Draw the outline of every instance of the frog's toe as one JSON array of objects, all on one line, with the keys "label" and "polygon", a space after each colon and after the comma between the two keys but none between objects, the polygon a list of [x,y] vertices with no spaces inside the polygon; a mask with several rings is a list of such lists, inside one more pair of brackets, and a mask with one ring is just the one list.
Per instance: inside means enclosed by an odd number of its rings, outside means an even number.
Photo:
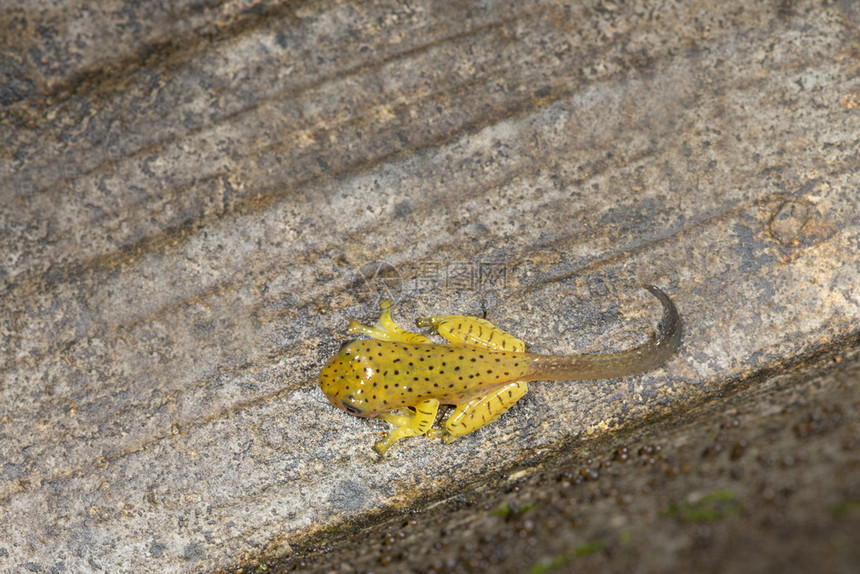
[{"label": "frog's toe", "polygon": [[429,438],[440,438],[444,444],[449,444],[454,441],[458,439],[459,437],[451,435],[445,428],[432,428],[425,434]]},{"label": "frog's toe", "polygon": [[375,442],[374,448],[379,455],[384,455],[387,450],[391,445],[391,441],[385,439]]}]

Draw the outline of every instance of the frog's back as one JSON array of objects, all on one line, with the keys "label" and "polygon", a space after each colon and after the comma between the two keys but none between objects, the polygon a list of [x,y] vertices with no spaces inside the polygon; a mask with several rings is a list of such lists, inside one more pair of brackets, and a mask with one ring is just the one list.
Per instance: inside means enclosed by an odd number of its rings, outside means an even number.
[{"label": "frog's back", "polygon": [[528,371],[528,356],[522,353],[490,350],[465,344],[417,344],[372,340],[357,340],[347,345],[326,364],[320,377],[324,392],[336,406],[350,410],[345,404],[354,407],[366,416],[416,404],[428,398],[438,399],[441,404],[458,405],[484,394],[489,390],[521,377]]}]

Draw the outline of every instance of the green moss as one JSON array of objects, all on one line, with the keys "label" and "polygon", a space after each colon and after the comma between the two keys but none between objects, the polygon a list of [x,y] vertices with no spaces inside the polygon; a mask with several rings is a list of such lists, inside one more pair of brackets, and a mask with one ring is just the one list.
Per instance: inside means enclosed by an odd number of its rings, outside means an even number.
[{"label": "green moss", "polygon": [[564,554],[553,557],[543,559],[529,569],[529,574],[544,574],[565,565],[569,561],[569,557]]},{"label": "green moss", "polygon": [[512,512],[508,503],[506,501],[495,510],[493,512],[494,515],[505,517],[509,516]]},{"label": "green moss", "polygon": [[[544,558],[532,566],[529,570],[529,574],[543,574],[564,566],[570,561],[572,555],[566,554],[560,554],[554,557]],[[599,541],[582,544],[576,547],[573,553],[574,557],[582,557],[590,555],[603,550],[606,546],[605,542]]]},{"label": "green moss", "polygon": [[695,522],[718,521],[739,514],[743,509],[742,505],[736,501],[734,492],[730,490],[717,490],[692,503],[685,502],[679,505],[671,505],[663,514],[667,517],[678,517],[687,522]]},{"label": "green moss", "polygon": [[860,511],[860,499],[850,499],[834,505],[829,508],[834,518],[843,518],[853,513]]},{"label": "green moss", "polygon": [[587,556],[603,550],[606,546],[605,542],[599,541],[582,544],[576,547],[575,551],[575,555],[578,557]]},{"label": "green moss", "polygon": [[529,503],[521,507],[513,507],[506,502],[493,511],[493,514],[498,516],[505,517],[512,515],[521,515],[528,511],[533,509],[538,506],[538,502]]},{"label": "green moss", "polygon": [[521,514],[533,509],[537,507],[540,504],[537,502],[532,502],[523,506],[519,509],[519,513]]}]

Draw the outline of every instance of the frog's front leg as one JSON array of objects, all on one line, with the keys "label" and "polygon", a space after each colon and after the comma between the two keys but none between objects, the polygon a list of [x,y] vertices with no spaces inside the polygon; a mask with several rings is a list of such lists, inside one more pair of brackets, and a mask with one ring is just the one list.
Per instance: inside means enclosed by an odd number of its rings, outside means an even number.
[{"label": "frog's front leg", "polygon": [[381,299],[380,304],[381,316],[374,326],[365,325],[354,320],[349,323],[348,332],[353,334],[362,333],[375,339],[407,343],[432,343],[432,341],[422,335],[405,330],[395,323],[391,317],[391,308],[392,304],[389,299]]},{"label": "frog's front leg", "polygon": [[451,415],[445,421],[444,429],[433,429],[427,436],[434,437],[442,437],[443,441],[447,444],[494,421],[510,408],[518,400],[528,392],[527,382],[512,382],[488,394],[457,406]]},{"label": "frog's front leg", "polygon": [[437,415],[440,402],[436,399],[427,399],[417,404],[414,408],[414,414],[408,415],[400,415],[393,413],[382,413],[376,416],[390,423],[394,427],[384,439],[377,442],[374,447],[380,454],[384,454],[389,447],[400,439],[411,436],[423,435],[429,431]]}]

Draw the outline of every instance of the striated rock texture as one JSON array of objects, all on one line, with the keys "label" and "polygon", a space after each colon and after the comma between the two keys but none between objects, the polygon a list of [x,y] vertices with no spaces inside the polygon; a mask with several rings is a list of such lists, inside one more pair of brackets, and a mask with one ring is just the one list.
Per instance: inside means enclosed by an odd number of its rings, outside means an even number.
[{"label": "striated rock texture", "polygon": [[[761,377],[858,346],[860,314],[860,9],[852,0],[760,2],[376,2],[67,2],[44,4],[12,1],[0,8],[0,366],[0,572],[203,572],[251,567],[326,544],[328,533],[436,501],[556,456],[562,451],[744,397]],[[405,325],[424,313],[483,314],[542,353],[615,351],[646,340],[660,315],[642,283],[656,283],[673,297],[686,321],[682,349],[664,367],[644,375],[591,383],[540,383],[502,420],[447,447],[425,438],[405,439],[380,460],[371,449],[383,424],[351,417],[330,407],[317,386],[318,369],[344,340],[347,319],[374,320],[380,295],[395,298],[395,318]]]}]

